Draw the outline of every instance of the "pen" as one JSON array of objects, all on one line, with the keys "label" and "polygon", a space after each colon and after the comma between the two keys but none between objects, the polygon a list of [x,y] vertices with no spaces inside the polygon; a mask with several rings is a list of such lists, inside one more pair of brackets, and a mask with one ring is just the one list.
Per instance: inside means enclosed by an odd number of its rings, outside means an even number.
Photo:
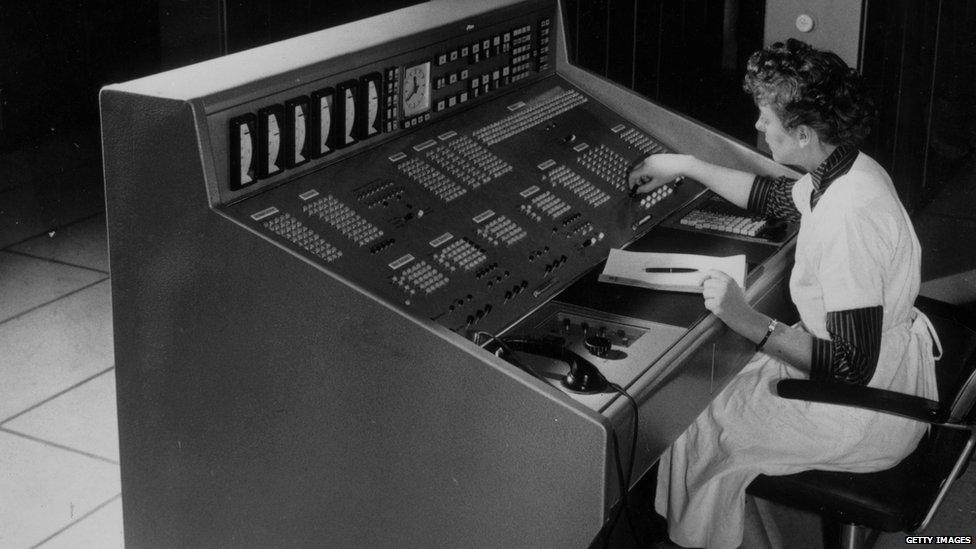
[{"label": "pen", "polygon": [[691,273],[698,272],[700,269],[692,268],[664,267],[649,267],[644,269],[645,272],[650,273]]}]

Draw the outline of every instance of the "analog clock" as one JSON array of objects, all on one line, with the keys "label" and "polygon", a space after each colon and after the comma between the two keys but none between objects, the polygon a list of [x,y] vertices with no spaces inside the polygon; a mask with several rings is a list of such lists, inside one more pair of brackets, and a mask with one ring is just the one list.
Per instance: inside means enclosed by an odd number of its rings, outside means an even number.
[{"label": "analog clock", "polygon": [[431,101],[431,89],[430,70],[431,64],[429,61],[405,68],[403,73],[402,98],[402,107],[403,117],[408,118],[425,112],[430,109]]}]

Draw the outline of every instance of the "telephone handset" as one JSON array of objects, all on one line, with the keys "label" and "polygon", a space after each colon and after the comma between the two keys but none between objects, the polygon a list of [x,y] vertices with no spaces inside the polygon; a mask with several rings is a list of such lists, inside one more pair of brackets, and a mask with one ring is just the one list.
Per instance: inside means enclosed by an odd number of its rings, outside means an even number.
[{"label": "telephone handset", "polygon": [[[526,338],[504,338],[502,349],[507,352],[515,351],[528,353],[555,359],[566,363],[569,367],[569,371],[562,379],[562,385],[571,391],[582,393],[595,393],[604,391],[608,386],[608,382],[596,366],[586,359],[555,341],[550,341]],[[501,357],[509,360],[502,353]],[[512,362],[521,367],[519,363]]]}]

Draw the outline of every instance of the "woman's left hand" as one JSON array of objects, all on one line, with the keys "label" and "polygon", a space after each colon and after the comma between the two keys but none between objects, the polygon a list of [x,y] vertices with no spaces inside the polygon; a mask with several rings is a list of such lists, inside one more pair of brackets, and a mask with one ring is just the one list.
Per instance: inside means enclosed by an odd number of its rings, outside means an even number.
[{"label": "woman's left hand", "polygon": [[702,283],[704,303],[705,307],[733,329],[737,329],[753,313],[753,309],[746,301],[743,289],[726,273],[716,270],[708,270]]}]

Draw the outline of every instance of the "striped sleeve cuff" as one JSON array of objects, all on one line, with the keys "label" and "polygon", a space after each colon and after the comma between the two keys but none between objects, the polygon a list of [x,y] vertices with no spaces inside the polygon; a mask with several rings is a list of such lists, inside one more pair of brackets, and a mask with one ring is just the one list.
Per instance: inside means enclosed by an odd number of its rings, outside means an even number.
[{"label": "striped sleeve cuff", "polygon": [[773,178],[767,176],[757,175],[753,182],[747,205],[749,210],[765,218],[775,218],[793,221],[798,220],[800,215],[793,201],[792,190],[795,181],[786,177]]},{"label": "striped sleeve cuff", "polygon": [[821,381],[829,381],[857,385],[868,385],[877,366],[880,349],[883,318],[883,307],[875,306],[827,313],[826,326],[831,340],[815,339],[812,352],[811,379]]}]

